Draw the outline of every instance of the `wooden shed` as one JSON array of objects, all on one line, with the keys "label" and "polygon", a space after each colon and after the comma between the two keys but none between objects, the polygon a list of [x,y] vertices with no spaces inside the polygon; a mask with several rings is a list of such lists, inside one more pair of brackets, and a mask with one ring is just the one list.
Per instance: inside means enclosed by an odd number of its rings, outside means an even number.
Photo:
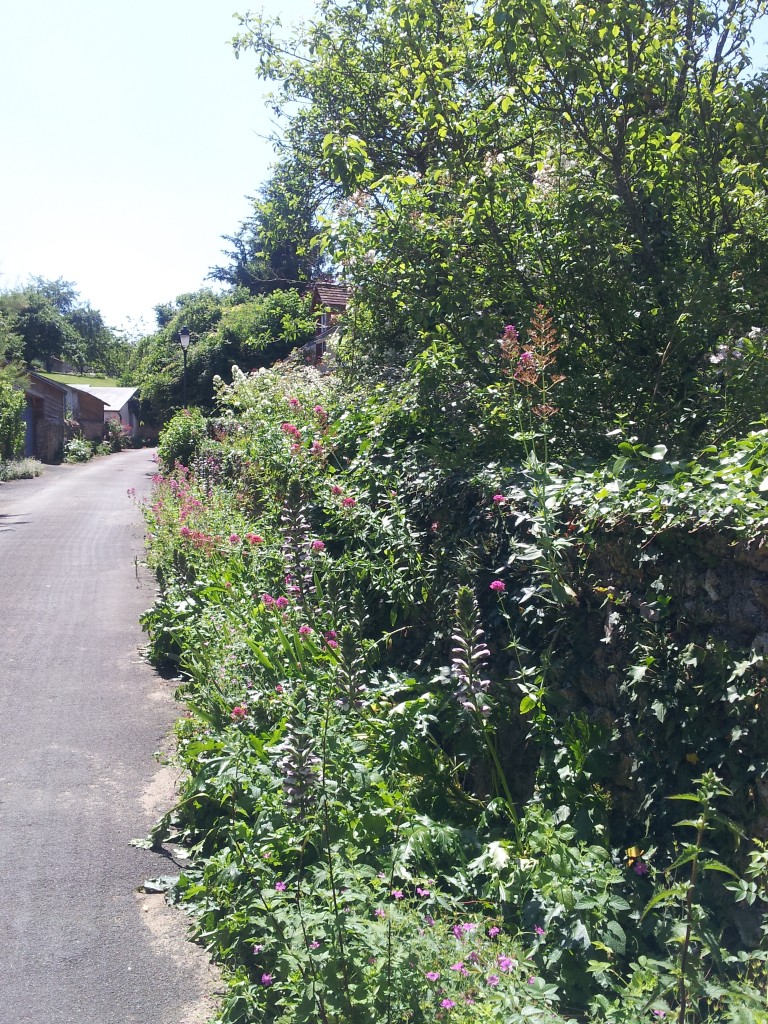
[{"label": "wooden shed", "polygon": [[61,385],[34,372],[28,372],[24,388],[26,407],[24,412],[25,430],[25,440],[24,453],[26,457],[34,457],[45,463],[53,463],[59,461],[63,455],[64,435],[64,424],[66,409],[66,389]]}]

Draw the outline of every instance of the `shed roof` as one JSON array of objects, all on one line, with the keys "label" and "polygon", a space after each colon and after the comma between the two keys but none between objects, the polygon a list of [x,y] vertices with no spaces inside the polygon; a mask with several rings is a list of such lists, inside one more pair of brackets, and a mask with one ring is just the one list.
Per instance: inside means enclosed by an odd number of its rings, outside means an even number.
[{"label": "shed roof", "polygon": [[77,389],[88,393],[98,398],[105,403],[105,411],[111,411],[116,412],[122,409],[126,404],[137,392],[139,388],[113,387],[99,387],[87,385],[77,385]]},{"label": "shed roof", "polygon": [[352,289],[345,285],[322,282],[316,282],[312,287],[312,296],[320,303],[331,307],[346,308],[352,296]]}]

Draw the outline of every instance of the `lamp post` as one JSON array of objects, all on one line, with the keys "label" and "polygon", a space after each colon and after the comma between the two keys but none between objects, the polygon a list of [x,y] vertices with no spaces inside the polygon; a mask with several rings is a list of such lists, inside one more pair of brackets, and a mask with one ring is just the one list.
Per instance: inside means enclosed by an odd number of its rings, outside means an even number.
[{"label": "lamp post", "polygon": [[187,353],[190,342],[190,332],[188,326],[183,326],[179,333],[179,339],[183,355],[183,404],[185,408],[187,403],[186,392],[187,362]]}]

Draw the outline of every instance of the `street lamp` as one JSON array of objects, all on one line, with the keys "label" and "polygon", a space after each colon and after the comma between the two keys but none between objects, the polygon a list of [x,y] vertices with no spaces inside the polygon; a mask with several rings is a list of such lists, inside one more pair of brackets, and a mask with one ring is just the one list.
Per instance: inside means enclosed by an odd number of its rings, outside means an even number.
[{"label": "street lamp", "polygon": [[187,401],[186,396],[187,359],[187,353],[190,342],[190,332],[188,326],[183,326],[179,333],[179,339],[183,355],[183,404],[185,408]]}]

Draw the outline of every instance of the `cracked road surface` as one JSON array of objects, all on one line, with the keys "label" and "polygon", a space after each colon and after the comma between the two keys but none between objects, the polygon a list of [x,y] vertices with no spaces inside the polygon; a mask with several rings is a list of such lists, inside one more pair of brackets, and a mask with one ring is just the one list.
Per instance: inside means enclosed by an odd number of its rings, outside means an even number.
[{"label": "cracked road surface", "polygon": [[179,709],[172,701],[173,685],[160,679],[138,656],[143,637],[137,617],[153,601],[153,582],[138,565],[143,553],[143,520],[127,491],[148,494],[153,465],[148,451],[130,451],[74,466],[47,467],[43,478],[0,484],[0,923],[0,1024],[193,1024],[206,1020],[213,1007],[206,997],[216,983],[201,951],[184,940],[187,924],[180,912],[166,908],[161,897],[136,893],[144,879],[178,870],[165,857],[129,846],[131,838],[144,835],[173,798],[170,769],[160,769],[152,754],[162,748]]}]

